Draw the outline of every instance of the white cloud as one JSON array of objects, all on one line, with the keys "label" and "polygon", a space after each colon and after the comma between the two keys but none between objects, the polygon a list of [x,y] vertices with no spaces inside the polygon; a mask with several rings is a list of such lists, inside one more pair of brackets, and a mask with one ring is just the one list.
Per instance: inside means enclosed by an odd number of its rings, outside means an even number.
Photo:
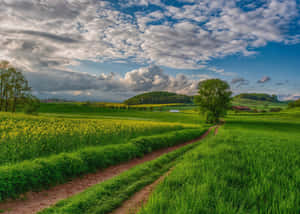
[{"label": "white cloud", "polygon": [[269,76],[265,76],[263,77],[259,80],[256,82],[261,84],[264,83],[269,82],[271,79]]},{"label": "white cloud", "polygon": [[[25,72],[25,74],[33,88],[33,90],[41,95],[48,95],[46,96],[61,94],[68,95],[68,97],[81,96],[90,96],[92,97],[98,94],[103,95],[109,93],[109,94],[113,93],[118,94],[121,99],[127,98],[128,95],[132,96],[138,93],[149,91],[160,91],[158,90],[187,94],[191,95],[196,93],[197,84],[199,80],[179,73],[175,78],[165,73],[160,67],[153,65],[154,66],[145,67],[127,72],[123,77],[115,73],[95,75],[91,75],[87,73],[82,73],[67,71],[57,70],[50,72]],[[200,78],[203,79],[207,79],[207,76]]]},{"label": "white cloud", "polygon": [[[94,77],[83,74],[66,73],[69,65],[78,65],[79,61],[84,60],[97,62],[130,60],[142,64],[153,64],[180,69],[199,69],[204,68],[223,75],[229,75],[221,68],[207,67],[207,62],[213,59],[235,54],[242,54],[246,56],[255,54],[254,48],[265,46],[269,41],[276,42],[295,43],[299,42],[299,35],[289,35],[288,26],[298,15],[296,0],[273,0],[261,1],[261,5],[253,3],[248,5],[248,11],[238,7],[238,1],[232,0],[180,0],[187,5],[180,8],[174,6],[166,5],[159,0],[131,0],[123,1],[117,6],[118,2],[110,1],[82,0],[78,1],[70,0],[63,1],[55,0],[1,0],[0,5],[0,58],[8,60],[18,67],[31,73],[30,77],[41,78],[47,77],[52,84],[47,84],[47,80],[43,80],[45,84],[35,87],[42,89],[55,90],[56,86],[60,88],[72,87],[67,80],[73,75],[74,88],[80,88],[76,78],[86,78],[91,81],[93,90],[104,90],[114,85],[113,78],[92,80]],[[167,77],[157,70],[151,71],[151,75],[144,69],[132,72],[125,77],[132,82],[133,90],[162,88],[162,81],[169,81],[173,88],[177,85],[175,81],[184,82],[184,77]],[[131,13],[124,12],[131,6],[139,6],[143,9]],[[99,87],[97,81],[103,81],[104,88]],[[149,10],[148,5],[156,5]],[[144,84],[133,82],[139,80]],[[156,72],[158,76],[150,76]],[[183,91],[189,88],[185,85]]]}]

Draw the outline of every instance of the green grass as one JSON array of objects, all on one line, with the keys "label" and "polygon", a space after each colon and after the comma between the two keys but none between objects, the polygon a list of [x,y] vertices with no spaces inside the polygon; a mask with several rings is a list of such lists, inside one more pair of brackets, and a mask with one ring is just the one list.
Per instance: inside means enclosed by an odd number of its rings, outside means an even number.
[{"label": "green grass", "polygon": [[40,190],[56,184],[65,182],[71,178],[79,176],[86,173],[95,171],[97,169],[101,169],[127,161],[136,157],[140,157],[145,154],[157,149],[164,148],[179,144],[195,138],[203,134],[206,128],[198,129],[187,129],[156,135],[140,137],[131,140],[126,144],[102,146],[86,148],[72,153],[63,153],[58,155],[54,155],[46,158],[41,158],[30,161],[24,161],[20,163],[0,166],[0,201],[12,197],[16,197],[21,194],[33,190]]},{"label": "green grass", "polygon": [[216,137],[204,142],[175,167],[171,174],[157,188],[147,204],[138,214],[170,214],[229,213],[288,213],[295,214],[300,212],[300,120],[295,117],[293,112],[287,112],[283,114],[255,116],[251,115],[226,118],[227,122]]},{"label": "green grass", "polygon": [[264,110],[268,111],[272,108],[280,108],[284,109],[287,108],[288,104],[284,102],[276,102],[264,101],[256,100],[241,98],[234,98],[232,102],[232,105],[236,105],[247,106],[251,108],[251,109]]},{"label": "green grass", "polygon": [[186,152],[199,145],[199,143],[190,144],[160,157],[154,160],[139,165],[111,179],[89,188],[87,190],[68,199],[61,201],[54,206],[50,208],[40,212],[40,214],[69,214],[91,214],[100,213],[102,214],[109,213],[119,206],[124,201],[136,192],[148,184],[152,183],[175,164],[176,159]]}]

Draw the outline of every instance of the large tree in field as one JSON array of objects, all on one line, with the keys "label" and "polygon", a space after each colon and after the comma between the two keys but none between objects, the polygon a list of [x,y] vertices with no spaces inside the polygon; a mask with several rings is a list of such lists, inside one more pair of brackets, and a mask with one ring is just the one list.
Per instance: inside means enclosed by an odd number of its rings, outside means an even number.
[{"label": "large tree in field", "polygon": [[219,122],[220,117],[225,116],[227,111],[230,107],[231,94],[232,94],[230,87],[228,83],[219,79],[208,79],[210,80],[201,81],[198,86],[198,94],[195,98],[195,102],[199,105],[201,112],[205,113],[206,117],[206,122],[209,123],[215,123]]}]

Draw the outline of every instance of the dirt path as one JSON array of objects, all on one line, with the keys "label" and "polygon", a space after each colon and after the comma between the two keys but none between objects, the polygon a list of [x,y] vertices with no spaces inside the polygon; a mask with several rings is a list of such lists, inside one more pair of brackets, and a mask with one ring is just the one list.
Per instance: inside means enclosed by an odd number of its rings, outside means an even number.
[{"label": "dirt path", "polygon": [[5,214],[34,214],[41,210],[51,206],[63,199],[65,199],[71,196],[79,193],[91,186],[97,184],[113,177],[139,164],[155,159],[164,154],[170,152],[179,148],[185,145],[193,143],[206,137],[212,129],[212,127],[207,131],[200,137],[182,144],[171,147],[158,150],[148,154],[141,158],[137,158],[125,163],[118,165],[109,167],[103,170],[99,170],[98,172],[94,173],[88,174],[80,178],[73,179],[73,180],[64,184],[58,185],[47,190],[39,192],[30,192],[26,193],[22,199],[12,200],[11,199],[0,204],[0,213]]},{"label": "dirt path", "polygon": [[[157,185],[167,176],[171,173],[172,169],[171,168],[168,172],[163,175],[153,183],[148,185],[138,192],[137,192],[129,199],[123,203],[120,207],[116,209],[111,213],[109,214],[137,214],[144,204],[146,204],[151,194]],[[218,132],[219,125],[218,127],[217,125],[214,131],[214,135],[216,135]]]}]

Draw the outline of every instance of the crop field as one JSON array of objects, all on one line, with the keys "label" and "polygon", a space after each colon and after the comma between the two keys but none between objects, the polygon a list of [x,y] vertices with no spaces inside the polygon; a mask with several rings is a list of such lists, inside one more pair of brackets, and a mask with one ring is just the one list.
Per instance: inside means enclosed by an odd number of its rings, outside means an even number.
[{"label": "crop field", "polygon": [[156,189],[149,201],[138,214],[176,214],[221,213],[299,213],[300,209],[300,122],[299,115],[285,113],[285,114],[257,116],[232,116],[226,119],[226,124],[220,130],[217,136],[206,141],[191,152],[176,166],[172,172]]},{"label": "crop field", "polygon": [[0,201],[6,198],[15,197],[27,191],[44,189],[59,183],[63,183],[70,179],[93,171],[124,162],[143,155],[157,149],[167,147],[193,139],[201,135],[206,129],[204,124],[171,122],[163,118],[169,118],[168,114],[164,117],[160,117],[163,113],[158,113],[155,119],[140,117],[133,112],[127,115],[125,111],[121,116],[112,114],[108,115],[64,114],[41,114],[38,116],[29,116],[21,114],[0,113],[0,131],[1,135],[0,144]]},{"label": "crop field", "polygon": [[100,120],[92,119],[65,119],[41,117],[32,117],[21,115],[15,116],[1,113],[0,126],[1,139],[0,140],[0,164],[16,162],[31,159],[48,155],[77,150],[84,147],[91,146],[101,146],[109,144],[118,144],[126,142],[130,139],[140,136],[151,135],[188,128],[196,128],[196,125],[188,125],[176,123],[169,123],[146,121],[109,119],[109,120],[104,119]]}]

